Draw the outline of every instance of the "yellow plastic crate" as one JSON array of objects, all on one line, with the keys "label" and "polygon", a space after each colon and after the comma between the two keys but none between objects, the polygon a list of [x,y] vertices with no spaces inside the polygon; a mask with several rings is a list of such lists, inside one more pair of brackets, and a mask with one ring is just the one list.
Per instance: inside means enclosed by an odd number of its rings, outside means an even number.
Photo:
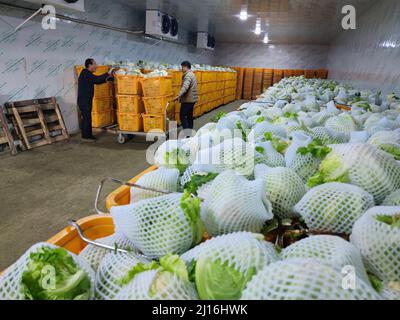
[{"label": "yellow plastic crate", "polygon": [[224,90],[225,86],[225,82],[223,81],[219,82],[217,82],[216,85],[216,90]]},{"label": "yellow plastic crate", "polygon": [[216,77],[216,81],[221,82],[219,81],[224,81],[225,79],[225,72],[220,72],[222,71],[218,72],[217,71]]},{"label": "yellow plastic crate", "polygon": [[194,75],[196,76],[197,82],[199,84],[203,83],[202,75],[202,71],[194,71]]},{"label": "yellow plastic crate", "polygon": [[139,114],[122,113],[118,112],[117,116],[118,120],[119,128],[121,131],[136,132],[142,132],[143,130],[143,119],[141,115]]},{"label": "yellow plastic crate", "polygon": [[100,128],[105,126],[114,124],[115,122],[115,112],[114,110],[110,110],[108,111],[107,111],[99,113],[93,113],[92,111],[92,127],[96,128]]},{"label": "yellow plastic crate", "polygon": [[211,71],[202,71],[202,82],[204,83],[211,82],[215,82],[217,79],[217,72]]},{"label": "yellow plastic crate", "polygon": [[143,93],[145,97],[157,97],[171,95],[173,94],[172,83],[172,78],[169,76],[165,77],[144,78],[142,79]]},{"label": "yellow plastic crate", "polygon": [[[143,122],[144,132],[148,132],[153,130],[158,131],[165,132],[167,128],[166,129],[166,125],[168,125],[164,115],[163,115],[142,114],[143,120]],[[174,120],[175,116],[175,112],[172,113],[174,114],[169,114],[168,117],[169,120]]]},{"label": "yellow plastic crate", "polygon": [[116,75],[115,78],[115,84],[116,94],[123,95],[142,95],[143,90],[142,89],[141,78],[143,77],[131,75]]},{"label": "yellow plastic crate", "polygon": [[168,73],[171,77],[172,81],[172,85],[175,86],[180,86],[182,85],[182,81],[183,73],[182,71],[172,70],[168,70]]},{"label": "yellow plastic crate", "polygon": [[96,96],[93,100],[93,105],[92,112],[95,113],[100,113],[105,112],[111,110],[113,106],[112,99],[111,97],[96,98]]},{"label": "yellow plastic crate", "polygon": [[164,114],[168,103],[170,103],[170,108],[172,107],[171,104],[173,104],[173,95],[167,95],[169,96],[151,97],[143,97],[144,105],[146,112],[146,114]]},{"label": "yellow plastic crate", "polygon": [[173,86],[173,93],[174,97],[178,96],[181,89],[181,85],[177,85],[179,86]]},{"label": "yellow plastic crate", "polygon": [[197,103],[194,108],[194,111],[193,116],[196,118],[202,115],[203,114],[201,108],[202,105],[201,104],[197,105]]},{"label": "yellow plastic crate", "polygon": [[140,114],[144,112],[144,104],[141,96],[137,95],[117,95],[116,97],[117,105],[117,109],[119,113]]},{"label": "yellow plastic crate", "polygon": [[175,112],[175,120],[179,126],[181,124],[180,117],[180,112]]},{"label": "yellow plastic crate", "polygon": [[112,83],[110,82],[108,82],[103,84],[97,85],[95,85],[94,92],[94,97],[97,98],[111,97],[113,95],[112,90]]}]

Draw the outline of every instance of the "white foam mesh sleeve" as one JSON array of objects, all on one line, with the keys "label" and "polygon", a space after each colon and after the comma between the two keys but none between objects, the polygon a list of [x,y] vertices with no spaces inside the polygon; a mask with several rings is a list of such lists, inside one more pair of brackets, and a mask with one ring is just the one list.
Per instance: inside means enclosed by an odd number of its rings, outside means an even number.
[{"label": "white foam mesh sleeve", "polygon": [[257,165],[255,168],[255,178],[264,180],[266,184],[266,196],[271,201],[273,209],[272,211],[275,216],[281,218],[291,218],[299,216],[294,210],[294,206],[300,201],[307,191],[306,188],[301,179],[292,169],[283,167],[271,168],[264,165]]},{"label": "white foam mesh sleeve", "polygon": [[120,292],[123,287],[121,281],[128,273],[131,269],[139,263],[149,263],[149,261],[132,253],[109,252],[103,259],[96,274],[95,291],[95,298],[98,300],[111,300]]},{"label": "white foam mesh sleeve", "polygon": [[394,191],[386,197],[382,204],[382,206],[400,206],[400,189],[398,189]]},{"label": "white foam mesh sleeve", "polygon": [[170,194],[151,199],[143,200],[131,206],[118,207],[114,207],[111,212],[117,229],[123,230],[125,234],[144,255],[153,258],[158,258],[171,253],[180,254],[190,249],[194,240],[191,226],[180,206],[180,201],[183,194]]},{"label": "white foam mesh sleeve", "polygon": [[[102,260],[107,253],[109,253],[109,250],[89,244],[79,253],[79,256],[87,261],[94,271],[96,271]],[[133,249],[134,245],[128,238],[123,235],[118,233],[114,233],[113,235],[107,237],[96,239],[96,243],[97,242],[108,245],[113,247],[116,246],[123,249]]]},{"label": "white foam mesh sleeve", "polygon": [[340,144],[336,145],[329,145],[334,153],[340,157],[342,165],[348,169],[350,183],[358,186],[373,195],[376,203],[380,204],[385,198],[389,194],[400,187],[400,166],[393,157],[371,145],[365,144]]},{"label": "white foam mesh sleeve", "polygon": [[238,232],[230,234],[215,237],[199,245],[182,255],[181,258],[189,265],[194,261],[198,260],[201,258],[208,259],[212,262],[218,261],[222,264],[226,264],[241,273],[245,273],[252,268],[259,270],[265,266],[279,259],[274,246],[270,243],[264,240],[263,235],[246,232]]},{"label": "white foam mesh sleeve", "polygon": [[259,179],[250,181],[231,170],[227,170],[222,173],[215,179],[210,187],[202,209],[202,217],[209,234],[213,236],[239,231],[260,232],[265,222],[273,218],[271,202],[266,198],[265,186],[265,182]]},{"label": "white foam mesh sleeve", "polygon": [[301,240],[285,248],[281,253],[281,259],[304,258],[309,258],[320,259],[328,262],[340,269],[346,266],[350,266],[354,267],[358,277],[362,279],[367,283],[370,283],[363,263],[361,254],[358,248],[357,248],[349,242],[338,236],[324,235],[316,235]]},{"label": "white foam mesh sleeve", "polygon": [[342,287],[343,275],[340,269],[337,269],[330,265],[324,263],[320,260],[308,259],[289,259],[270,264],[256,274],[248,284],[242,295],[242,300],[380,300],[380,297],[370,285],[366,283],[361,279],[357,278],[355,289],[346,289]]},{"label": "white foam mesh sleeve", "polygon": [[374,207],[367,211],[354,225],[350,240],[355,246],[359,248],[366,264],[367,268],[380,279],[384,281],[400,281],[400,227],[387,224],[378,220],[377,217],[382,216],[398,216],[400,213],[400,206],[394,206],[390,207]]},{"label": "white foam mesh sleeve", "polygon": [[363,213],[374,205],[373,197],[368,193],[359,187],[347,184],[339,183],[327,183],[310,189],[295,207],[295,211],[303,218],[308,227],[314,230],[319,230],[339,233],[350,234],[354,223]]},{"label": "white foam mesh sleeve", "polygon": [[[160,168],[156,170],[148,173],[143,176],[138,180],[136,184],[145,187],[174,192],[178,191],[178,182],[180,173],[178,169],[172,169]],[[145,199],[153,198],[162,195],[162,193],[140,189],[133,187],[131,189],[131,203],[135,203]]]},{"label": "white foam mesh sleeve", "polygon": [[[198,296],[193,284],[185,281],[181,278],[174,274],[169,277],[167,281],[163,283],[163,286],[157,286],[157,289],[153,288],[156,282],[158,277],[160,277],[160,272],[156,270],[149,270],[136,275],[133,280],[118,293],[114,299],[115,300],[198,300]],[[153,289],[156,292],[153,295],[149,292]]]},{"label": "white foam mesh sleeve", "polygon": [[[47,243],[37,243],[29,249],[12,265],[8,268],[0,278],[0,300],[25,300],[25,297],[23,293],[23,288],[21,282],[22,276],[28,265],[30,258],[30,254],[36,252],[41,248],[45,247],[50,248],[58,248],[57,246]],[[78,266],[85,271],[89,278],[91,283],[91,291],[90,298],[94,297],[93,296],[94,290],[95,274],[91,267],[86,262],[78,256],[70,252],[69,253],[76,264]]]}]

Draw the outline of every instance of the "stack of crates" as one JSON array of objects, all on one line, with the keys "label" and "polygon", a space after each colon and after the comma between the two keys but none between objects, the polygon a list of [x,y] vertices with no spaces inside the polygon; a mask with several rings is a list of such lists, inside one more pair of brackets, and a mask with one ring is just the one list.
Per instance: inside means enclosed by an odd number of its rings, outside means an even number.
[{"label": "stack of crates", "polygon": [[116,75],[115,80],[115,85],[118,123],[120,131],[135,132],[143,132],[143,123],[142,114],[144,111],[144,107],[142,93],[141,76],[129,75]]},{"label": "stack of crates", "polygon": [[275,84],[281,81],[283,77],[283,70],[279,69],[274,69],[273,74],[273,84]]},{"label": "stack of crates", "polygon": [[[171,76],[172,84],[173,95],[174,97],[178,96],[182,85],[183,72],[182,71],[174,70],[168,70],[168,74]],[[180,103],[175,103],[175,119],[177,122],[179,126],[180,123],[180,110],[181,106]]]},{"label": "stack of crates", "polygon": [[233,67],[233,68],[237,73],[237,82],[236,95],[236,99],[242,99],[243,92],[243,88],[244,72],[245,69],[240,67]]},{"label": "stack of crates", "polygon": [[328,77],[328,70],[324,69],[320,69],[316,70],[316,77],[322,79],[327,79]]},{"label": "stack of crates", "polygon": [[[174,95],[172,84],[172,76],[166,76],[164,77],[142,78],[143,96],[145,114],[142,115],[144,132],[148,132],[152,130],[156,130],[164,132],[167,130],[167,120],[175,120],[175,104],[172,102]],[[166,115],[166,108],[169,102],[169,106]]]},{"label": "stack of crates", "polygon": [[293,75],[297,77],[300,76],[304,75],[304,70],[300,69],[297,69],[293,70]]},{"label": "stack of crates", "polygon": [[[100,85],[95,85],[95,89],[93,102],[92,115],[92,127],[99,128],[114,124],[116,121],[114,106],[114,100],[113,95],[112,82],[108,82]],[[109,68],[108,66],[98,66],[95,75],[101,75],[108,72]],[[76,66],[75,68],[77,76],[78,77],[85,67],[81,66]]]},{"label": "stack of crates", "polygon": [[316,71],[314,70],[304,70],[304,72],[305,78],[310,79],[311,79],[316,77]]},{"label": "stack of crates", "polygon": [[247,100],[251,100],[252,97],[253,87],[254,69],[252,68],[246,68],[244,76],[243,94],[243,98]]},{"label": "stack of crates", "polygon": [[294,74],[294,70],[290,69],[285,69],[284,72],[283,77],[284,75],[284,78],[292,77]]},{"label": "stack of crates", "polygon": [[264,69],[256,68],[254,71],[253,90],[252,95],[252,99],[257,99],[257,96],[261,94],[262,93],[263,79],[263,73]]},{"label": "stack of crates", "polygon": [[236,99],[237,87],[237,73],[235,72],[224,72],[225,83],[225,87],[223,97],[223,104],[226,104],[231,102],[235,100]]},{"label": "stack of crates", "polygon": [[273,69],[264,69],[263,76],[263,91],[267,90],[267,89],[273,85]]}]

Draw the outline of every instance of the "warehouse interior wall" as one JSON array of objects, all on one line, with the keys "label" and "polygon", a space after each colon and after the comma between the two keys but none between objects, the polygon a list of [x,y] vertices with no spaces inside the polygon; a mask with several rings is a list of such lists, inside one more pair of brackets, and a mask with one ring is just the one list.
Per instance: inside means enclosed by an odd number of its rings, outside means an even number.
[{"label": "warehouse interior wall", "polygon": [[[56,30],[44,30],[41,26],[41,18],[28,22],[19,32],[14,32],[14,28],[32,13],[24,10],[7,8],[0,6],[0,105],[8,101],[15,101],[53,96],[56,96],[69,132],[73,133],[79,130],[76,101],[76,91],[74,65],[82,65],[86,58],[93,57],[100,63],[110,60],[118,61],[127,59],[134,61],[141,60],[177,63],[187,59],[199,63],[214,64],[214,55],[211,51],[198,50],[192,45],[185,45],[166,42],[157,43],[154,39],[143,39],[136,36],[97,27],[63,21],[57,21]],[[143,12],[134,11],[129,7],[120,4],[98,0],[86,0],[86,13],[73,13],[74,17],[131,30],[144,30],[144,17]],[[182,42],[188,43],[190,34],[183,30],[181,34]],[[19,1],[8,1],[17,5]]]},{"label": "warehouse interior wall", "polygon": [[394,92],[400,92],[400,1],[396,0],[382,0],[375,3],[370,9],[357,19],[357,26],[355,30],[342,31],[332,44],[329,51],[328,60],[329,78],[349,82],[360,88],[381,90],[385,95]]},{"label": "warehouse interior wall", "polygon": [[245,44],[223,43],[217,46],[216,55],[216,65],[222,65],[261,68],[292,69],[321,69],[326,68],[329,48],[329,45],[310,45],[288,44]]}]

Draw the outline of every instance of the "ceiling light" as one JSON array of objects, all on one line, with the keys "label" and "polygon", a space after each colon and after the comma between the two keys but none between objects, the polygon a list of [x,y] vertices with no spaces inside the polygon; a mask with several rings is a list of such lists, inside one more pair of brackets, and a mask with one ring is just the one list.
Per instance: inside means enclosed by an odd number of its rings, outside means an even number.
[{"label": "ceiling light", "polygon": [[267,33],[266,33],[263,40],[264,43],[267,44],[269,43],[269,37]]},{"label": "ceiling light", "polygon": [[242,6],[239,16],[240,20],[244,21],[248,19],[248,15],[247,6],[243,5],[245,6]]},{"label": "ceiling light", "polygon": [[254,33],[257,35],[260,35],[261,33],[261,19],[259,18],[257,18],[256,23],[255,29]]}]

